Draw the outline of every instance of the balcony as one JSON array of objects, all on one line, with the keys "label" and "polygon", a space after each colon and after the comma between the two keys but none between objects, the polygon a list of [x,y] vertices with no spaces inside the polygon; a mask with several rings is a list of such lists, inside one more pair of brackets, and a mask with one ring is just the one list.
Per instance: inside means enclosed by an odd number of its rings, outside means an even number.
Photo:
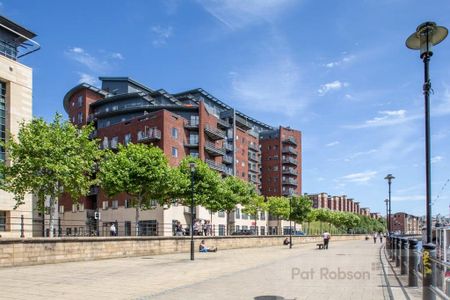
[{"label": "balcony", "polygon": [[199,145],[199,141],[197,140],[188,140],[188,141],[184,143],[184,146],[188,148],[197,148]]},{"label": "balcony", "polygon": [[285,189],[287,190],[283,190],[282,193],[283,196],[290,196],[295,194],[295,189]]},{"label": "balcony", "polygon": [[248,155],[248,159],[254,162],[260,163],[261,161],[261,160],[260,156],[254,153],[249,152]]},{"label": "balcony", "polygon": [[291,144],[297,146],[297,143],[295,139],[296,138],[290,137],[287,138],[282,141],[282,142],[286,144]]},{"label": "balcony", "polygon": [[286,153],[296,155],[298,155],[298,151],[293,148],[294,147],[289,146],[287,147],[283,147],[282,149],[282,153]]},{"label": "balcony", "polygon": [[211,169],[213,169],[217,171],[226,173],[227,169],[223,164],[216,163],[216,162],[210,159],[205,159],[205,161]]},{"label": "balcony", "polygon": [[297,176],[298,174],[297,170],[296,170],[292,168],[285,168],[287,169],[283,169],[282,172],[283,175],[290,175]]},{"label": "balcony", "polygon": [[230,128],[231,125],[225,120],[219,119],[218,118],[217,125],[217,126],[222,128],[226,129]]},{"label": "balcony", "polygon": [[199,125],[199,122],[197,121],[189,121],[185,123],[184,126],[187,129],[198,129]]},{"label": "balcony", "polygon": [[251,124],[245,119],[242,117],[237,115],[235,116],[236,126],[237,126],[245,130],[248,130],[252,128]]},{"label": "balcony", "polygon": [[97,117],[93,114],[89,114],[87,118],[87,123],[89,123],[97,120]]},{"label": "balcony", "polygon": [[249,176],[249,178],[248,178],[250,182],[255,183],[253,184],[260,185],[261,183],[261,181],[256,177]]},{"label": "balcony", "polygon": [[223,163],[228,164],[232,164],[233,162],[233,157],[229,155],[225,155],[223,158]]},{"label": "balcony", "polygon": [[228,143],[224,143],[224,147],[226,151],[233,151],[233,144]]},{"label": "balcony", "polygon": [[251,150],[259,152],[260,150],[259,146],[253,143],[249,143],[248,147],[250,151]]},{"label": "balcony", "polygon": [[213,140],[217,140],[224,139],[226,138],[226,134],[225,131],[215,128],[212,127],[208,124],[206,124],[205,128],[205,132],[207,136]]},{"label": "balcony", "polygon": [[207,141],[205,144],[205,149],[210,155],[215,156],[221,156],[225,155],[225,150],[224,148],[220,148],[213,143]]},{"label": "balcony", "polygon": [[282,184],[287,185],[299,186],[298,185],[298,184],[297,180],[296,180],[292,178],[286,178],[282,180]]},{"label": "balcony", "polygon": [[149,142],[159,140],[161,139],[161,132],[159,129],[155,128],[151,128],[144,131],[138,131],[138,133],[137,138],[138,142]]},{"label": "balcony", "polygon": [[298,165],[298,161],[295,159],[291,157],[286,157],[282,159],[282,163],[285,164],[291,164],[296,166]]},{"label": "balcony", "polygon": [[247,169],[251,172],[255,173],[259,173],[259,169],[254,165],[249,164],[249,169]]}]

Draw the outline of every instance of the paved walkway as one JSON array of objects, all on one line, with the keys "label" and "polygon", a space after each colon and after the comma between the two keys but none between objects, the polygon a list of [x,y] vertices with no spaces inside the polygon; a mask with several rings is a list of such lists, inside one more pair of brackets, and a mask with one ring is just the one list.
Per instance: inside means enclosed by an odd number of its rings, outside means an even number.
[{"label": "paved walkway", "polygon": [[259,296],[268,295],[279,296],[285,298],[266,298],[262,300],[281,299],[383,299],[387,298],[380,266],[379,253],[380,244],[375,245],[368,241],[331,242],[329,250],[316,250],[314,244],[296,245],[291,249],[282,246],[278,247],[226,250],[215,253],[196,253],[196,261],[190,262],[188,253],[156,256],[58,264],[0,269],[0,299],[177,299],[214,300],[255,299]]}]

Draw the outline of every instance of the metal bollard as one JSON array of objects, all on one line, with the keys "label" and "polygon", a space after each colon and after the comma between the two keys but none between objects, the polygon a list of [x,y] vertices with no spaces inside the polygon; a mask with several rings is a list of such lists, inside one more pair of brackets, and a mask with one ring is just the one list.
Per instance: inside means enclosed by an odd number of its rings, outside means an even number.
[{"label": "metal bollard", "polygon": [[422,257],[423,264],[423,300],[435,300],[436,298],[431,288],[434,282],[434,278],[435,270],[435,264],[429,258],[436,258],[436,246],[431,243],[423,245],[423,259]]},{"label": "metal bollard", "polygon": [[58,237],[61,237],[62,235],[61,219],[59,216],[58,221]]},{"label": "metal bollard", "polygon": [[388,236],[390,235],[386,236],[385,248],[386,248],[388,254],[388,258],[391,258],[390,240],[390,236]]},{"label": "metal bollard", "polygon": [[395,253],[395,248],[397,244],[396,237],[392,237],[392,261],[396,262],[395,261],[395,257],[396,251]]},{"label": "metal bollard", "polygon": [[407,273],[407,258],[408,260],[407,253],[407,240],[406,238],[402,238],[401,241],[401,255],[400,259],[401,261],[401,265],[400,274],[402,275],[406,275]]},{"label": "metal bollard", "polygon": [[24,238],[25,237],[24,232],[24,217],[25,216],[21,215],[21,227],[20,231],[21,233],[20,238]]},{"label": "metal bollard", "polygon": [[408,279],[408,286],[413,287],[417,287],[418,285],[418,279],[415,273],[417,272],[418,264],[417,246],[418,242],[416,239],[409,239],[409,258]]},{"label": "metal bollard", "polygon": [[400,263],[401,249],[401,239],[400,237],[396,239],[396,256],[395,265],[396,267],[400,267]]}]

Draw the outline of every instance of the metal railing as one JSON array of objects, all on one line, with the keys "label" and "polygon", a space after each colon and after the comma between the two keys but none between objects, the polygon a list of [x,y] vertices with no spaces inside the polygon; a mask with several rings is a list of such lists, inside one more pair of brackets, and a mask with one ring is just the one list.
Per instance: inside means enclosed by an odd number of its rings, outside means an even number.
[{"label": "metal railing", "polygon": [[387,241],[386,247],[389,258],[392,260],[394,266],[400,268],[400,275],[406,275],[408,278],[408,286],[413,287],[418,287],[418,280],[422,281],[423,291],[423,299],[436,299],[436,296],[442,299],[450,299],[450,263],[436,259],[436,246],[433,244],[424,244],[421,252],[418,248],[418,241],[413,238],[409,238],[398,236],[390,236]]}]

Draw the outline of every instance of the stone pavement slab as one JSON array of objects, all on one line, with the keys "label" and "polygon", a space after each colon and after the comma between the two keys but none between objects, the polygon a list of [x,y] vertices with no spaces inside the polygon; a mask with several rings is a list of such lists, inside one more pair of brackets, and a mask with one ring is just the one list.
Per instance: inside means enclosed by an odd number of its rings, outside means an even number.
[{"label": "stone pavement slab", "polygon": [[284,246],[227,250],[210,253],[196,253],[196,261],[189,261],[189,253],[142,257],[138,257],[22,267],[0,269],[0,285],[1,299],[199,299],[254,299],[259,296],[268,295],[275,295],[290,299],[385,299],[386,294],[379,265],[379,244],[375,245],[366,241],[343,241],[331,243],[329,250],[316,250],[314,244],[295,245],[291,250]]}]

